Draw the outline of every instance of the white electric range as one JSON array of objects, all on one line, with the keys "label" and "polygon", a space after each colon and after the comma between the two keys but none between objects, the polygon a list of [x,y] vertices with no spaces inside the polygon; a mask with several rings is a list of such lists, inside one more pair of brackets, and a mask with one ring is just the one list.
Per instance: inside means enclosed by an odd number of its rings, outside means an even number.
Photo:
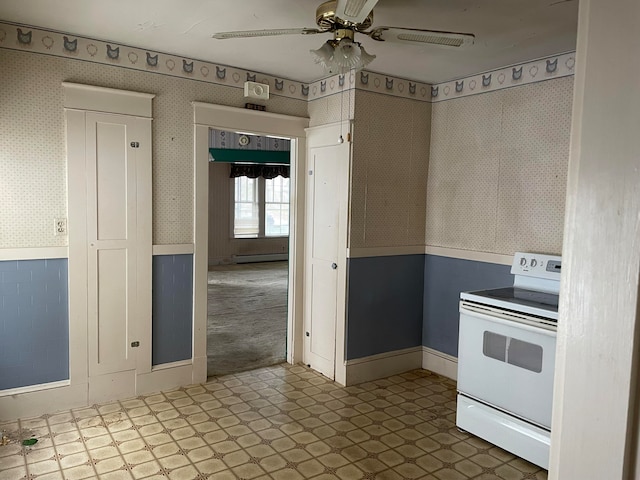
[{"label": "white electric range", "polygon": [[461,293],[458,364],[457,426],[548,470],[558,307],[561,264],[561,256],[516,252],[510,273],[515,274],[513,287]]}]

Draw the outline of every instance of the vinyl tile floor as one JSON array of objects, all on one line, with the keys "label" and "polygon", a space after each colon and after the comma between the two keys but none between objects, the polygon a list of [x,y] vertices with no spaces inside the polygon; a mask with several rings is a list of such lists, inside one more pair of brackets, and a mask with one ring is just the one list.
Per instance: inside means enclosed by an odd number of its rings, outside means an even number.
[{"label": "vinyl tile floor", "polygon": [[39,440],[33,447],[22,447],[17,441],[0,447],[0,480],[77,480],[82,479],[131,480],[135,479],[182,480],[270,479],[275,480],[315,479],[320,480],[473,479],[547,479],[547,472],[480,439],[457,430],[455,426],[455,382],[423,370],[418,370],[355,386],[344,388],[301,365],[281,365],[210,379],[206,384],[189,386],[165,392],[0,424],[0,428],[9,439],[33,435]]}]

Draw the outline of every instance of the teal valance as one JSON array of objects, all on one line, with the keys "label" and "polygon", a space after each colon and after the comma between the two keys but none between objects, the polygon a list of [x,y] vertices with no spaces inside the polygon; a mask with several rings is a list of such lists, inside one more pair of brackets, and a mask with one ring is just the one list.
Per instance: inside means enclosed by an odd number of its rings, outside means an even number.
[{"label": "teal valance", "polygon": [[239,162],[269,164],[281,164],[290,165],[290,151],[274,151],[260,150],[238,149],[232,149],[210,148],[209,151],[214,162],[218,162],[235,163]]}]

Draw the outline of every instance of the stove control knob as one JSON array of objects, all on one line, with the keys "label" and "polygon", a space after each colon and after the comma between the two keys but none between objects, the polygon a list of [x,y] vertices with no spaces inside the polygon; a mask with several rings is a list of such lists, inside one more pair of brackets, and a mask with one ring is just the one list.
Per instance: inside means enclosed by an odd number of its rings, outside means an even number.
[{"label": "stove control knob", "polygon": [[532,259],[530,263],[531,267],[536,267],[537,263],[537,260],[536,259]]},{"label": "stove control knob", "polygon": [[527,262],[525,257],[521,257],[520,261],[520,265],[522,266],[526,266]]}]

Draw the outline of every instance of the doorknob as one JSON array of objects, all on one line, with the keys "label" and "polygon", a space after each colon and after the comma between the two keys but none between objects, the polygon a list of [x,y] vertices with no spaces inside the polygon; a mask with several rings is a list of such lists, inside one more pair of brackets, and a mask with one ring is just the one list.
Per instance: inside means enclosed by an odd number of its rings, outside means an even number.
[{"label": "doorknob", "polygon": [[337,265],[336,263],[332,263],[331,268],[335,270],[336,268],[337,270]]}]

